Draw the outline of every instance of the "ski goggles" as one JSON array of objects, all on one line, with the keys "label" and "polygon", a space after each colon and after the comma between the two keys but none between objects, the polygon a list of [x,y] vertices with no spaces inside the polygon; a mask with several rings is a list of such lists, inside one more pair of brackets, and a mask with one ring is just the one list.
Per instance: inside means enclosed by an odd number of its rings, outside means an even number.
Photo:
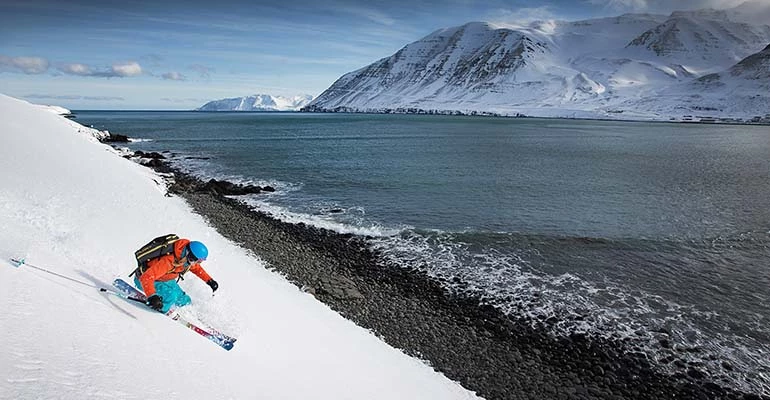
[{"label": "ski goggles", "polygon": [[205,260],[206,259],[200,259],[196,257],[189,248],[185,248],[186,257],[186,261],[187,260],[185,264],[189,266],[190,265],[198,263]]}]

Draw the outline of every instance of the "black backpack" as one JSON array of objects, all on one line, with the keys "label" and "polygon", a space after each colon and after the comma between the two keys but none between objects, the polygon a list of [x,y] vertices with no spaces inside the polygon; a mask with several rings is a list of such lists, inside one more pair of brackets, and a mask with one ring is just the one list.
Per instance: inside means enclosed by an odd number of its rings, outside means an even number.
[{"label": "black backpack", "polygon": [[168,234],[154,239],[143,246],[135,252],[138,267],[128,276],[133,276],[135,273],[139,277],[148,269],[148,261],[173,253],[175,242],[181,239],[175,234]]}]

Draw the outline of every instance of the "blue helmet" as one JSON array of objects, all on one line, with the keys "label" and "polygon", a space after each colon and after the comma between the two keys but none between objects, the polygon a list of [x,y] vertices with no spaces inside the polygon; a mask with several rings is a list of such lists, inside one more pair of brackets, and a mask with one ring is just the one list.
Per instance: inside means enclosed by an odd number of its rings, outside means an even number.
[{"label": "blue helmet", "polygon": [[208,250],[206,246],[202,243],[198,241],[191,241],[188,245],[188,249],[195,259],[203,261],[207,258],[208,254]]}]

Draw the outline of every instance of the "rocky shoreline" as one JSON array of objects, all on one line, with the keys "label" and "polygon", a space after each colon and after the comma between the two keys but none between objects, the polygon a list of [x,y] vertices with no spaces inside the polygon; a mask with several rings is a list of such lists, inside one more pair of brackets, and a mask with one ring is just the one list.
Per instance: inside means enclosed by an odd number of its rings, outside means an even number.
[{"label": "rocky shoreline", "polygon": [[[509,316],[475,298],[455,295],[445,290],[440,283],[419,271],[388,264],[369,247],[365,237],[337,233],[307,225],[287,223],[255,210],[227,196],[242,193],[243,187],[219,181],[205,182],[173,168],[159,155],[144,163],[162,173],[173,174],[168,193],[185,198],[194,210],[205,217],[221,234],[255,253],[273,269],[348,319],[373,332],[388,344],[428,363],[436,370],[489,400],[531,399],[767,399],[758,395],[739,393],[708,381],[708,377],[693,367],[686,367],[674,376],[663,375],[655,370],[642,352],[635,350],[631,344],[581,335],[557,338],[548,333],[546,322],[535,324],[530,321]],[[271,190],[252,186],[252,193]]]}]

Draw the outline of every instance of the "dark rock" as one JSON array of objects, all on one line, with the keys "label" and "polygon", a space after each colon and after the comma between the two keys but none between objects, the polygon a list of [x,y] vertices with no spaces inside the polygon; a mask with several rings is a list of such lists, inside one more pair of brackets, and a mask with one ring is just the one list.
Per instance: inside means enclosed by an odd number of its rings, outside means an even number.
[{"label": "dark rock", "polygon": [[117,134],[111,133],[106,137],[102,139],[101,138],[101,142],[108,143],[127,143],[129,142],[129,138],[128,136]]},{"label": "dark rock", "polygon": [[687,370],[687,375],[694,379],[700,380],[706,377],[707,376],[700,371],[692,368],[691,368]]},{"label": "dark rock", "polygon": [[322,294],[328,294],[338,299],[347,299],[360,300],[364,298],[353,281],[342,276],[337,275],[337,276],[326,277],[319,280],[318,286],[316,292]]},{"label": "dark rock", "polygon": [[146,158],[164,160],[166,159],[166,157],[159,153],[155,152],[151,152],[147,153],[140,151],[135,151],[134,155],[142,158]]},{"label": "dark rock", "polygon": [[148,161],[142,163],[142,165],[143,165],[154,168],[158,168],[163,167],[165,163],[159,159],[155,158],[153,158]]},{"label": "dark rock", "polygon": [[195,190],[199,192],[208,192],[217,195],[236,195],[258,194],[262,192],[262,188],[254,185],[247,185],[235,184],[227,181],[211,179],[209,181],[202,185],[197,186]]}]

